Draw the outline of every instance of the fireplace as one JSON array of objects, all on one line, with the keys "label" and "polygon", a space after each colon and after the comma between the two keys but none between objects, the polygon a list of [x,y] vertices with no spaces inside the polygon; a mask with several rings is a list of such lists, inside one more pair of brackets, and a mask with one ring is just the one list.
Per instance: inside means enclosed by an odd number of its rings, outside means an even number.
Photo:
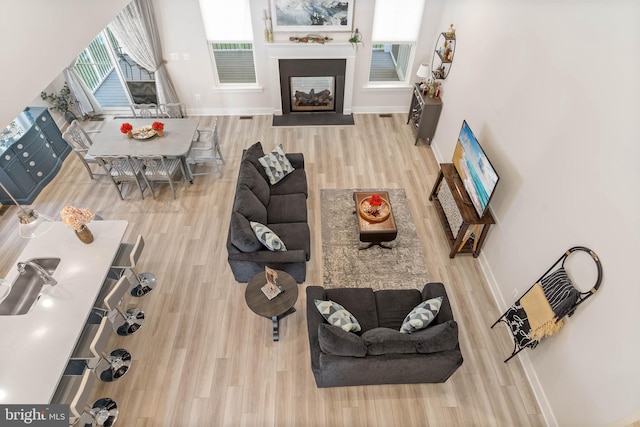
[{"label": "fireplace", "polygon": [[343,113],[346,63],[346,59],[280,59],[279,64],[282,114],[324,112],[330,112]]}]

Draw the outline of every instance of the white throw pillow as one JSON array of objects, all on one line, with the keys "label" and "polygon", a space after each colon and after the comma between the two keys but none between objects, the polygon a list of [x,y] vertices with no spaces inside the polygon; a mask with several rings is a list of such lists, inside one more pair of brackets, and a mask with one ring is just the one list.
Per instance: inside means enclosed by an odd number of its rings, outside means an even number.
[{"label": "white throw pillow", "polygon": [[263,166],[272,186],[281,180],[286,176],[294,170],[283,149],[282,145],[280,144],[270,153],[266,154],[258,159],[261,165]]},{"label": "white throw pillow", "polygon": [[440,309],[443,298],[442,296],[424,301],[418,305],[406,316],[400,329],[400,332],[405,333],[412,333],[425,328],[435,319]]},{"label": "white throw pillow", "polygon": [[259,241],[267,248],[272,251],[287,251],[286,247],[283,241],[270,229],[266,226],[258,222],[250,221],[251,227]]},{"label": "white throw pillow", "polygon": [[355,317],[341,305],[332,301],[318,300],[313,300],[318,310],[327,321],[330,324],[339,327],[348,332],[357,332],[361,330],[361,327]]}]

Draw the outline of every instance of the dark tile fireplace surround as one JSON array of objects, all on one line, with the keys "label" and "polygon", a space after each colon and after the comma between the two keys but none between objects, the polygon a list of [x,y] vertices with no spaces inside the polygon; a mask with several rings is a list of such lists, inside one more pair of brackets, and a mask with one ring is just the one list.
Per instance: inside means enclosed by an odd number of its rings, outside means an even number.
[{"label": "dark tile fireplace surround", "polygon": [[[307,111],[294,111],[297,109],[292,104],[291,78],[310,77],[329,77],[333,78],[332,105],[333,103],[332,113],[342,114],[344,105],[344,95],[346,59],[279,59],[280,83],[282,106],[282,111],[283,115],[294,114],[318,114],[327,113],[327,108],[308,108]],[[325,92],[330,92],[330,90],[325,89]]]}]

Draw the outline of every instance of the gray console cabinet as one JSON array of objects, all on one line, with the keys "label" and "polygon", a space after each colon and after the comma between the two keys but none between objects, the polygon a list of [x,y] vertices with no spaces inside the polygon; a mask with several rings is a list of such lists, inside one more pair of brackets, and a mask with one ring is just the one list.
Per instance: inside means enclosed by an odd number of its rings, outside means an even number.
[{"label": "gray console cabinet", "polygon": [[[65,157],[70,153],[70,148],[63,139],[60,131],[45,107],[31,107],[20,114],[5,130],[0,138],[0,179],[7,189],[19,203],[30,204],[40,192],[55,176],[59,170]],[[4,204],[13,204],[10,198],[0,188],[0,202]]]},{"label": "gray console cabinet", "polygon": [[408,117],[407,124],[410,124],[416,135],[415,145],[417,145],[419,139],[423,139],[430,145],[438,123],[442,108],[442,100],[438,98],[430,98],[422,94],[418,84],[417,83],[414,87]]}]

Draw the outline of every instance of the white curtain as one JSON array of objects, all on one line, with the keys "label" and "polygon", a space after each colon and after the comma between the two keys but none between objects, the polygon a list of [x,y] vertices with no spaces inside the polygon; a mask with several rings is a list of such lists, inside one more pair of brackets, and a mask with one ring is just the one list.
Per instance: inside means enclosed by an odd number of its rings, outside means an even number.
[{"label": "white curtain", "polygon": [[77,109],[82,118],[91,117],[102,112],[98,102],[91,91],[86,86],[74,67],[75,62],[63,70],[63,76],[68,86],[76,101]]},{"label": "white curtain", "polygon": [[156,92],[159,104],[174,103],[180,102],[171,82],[165,66],[166,61],[162,58],[162,54],[159,36],[153,14],[150,0],[133,0],[108,26],[120,44],[124,48],[134,61],[149,71],[155,73]]}]

